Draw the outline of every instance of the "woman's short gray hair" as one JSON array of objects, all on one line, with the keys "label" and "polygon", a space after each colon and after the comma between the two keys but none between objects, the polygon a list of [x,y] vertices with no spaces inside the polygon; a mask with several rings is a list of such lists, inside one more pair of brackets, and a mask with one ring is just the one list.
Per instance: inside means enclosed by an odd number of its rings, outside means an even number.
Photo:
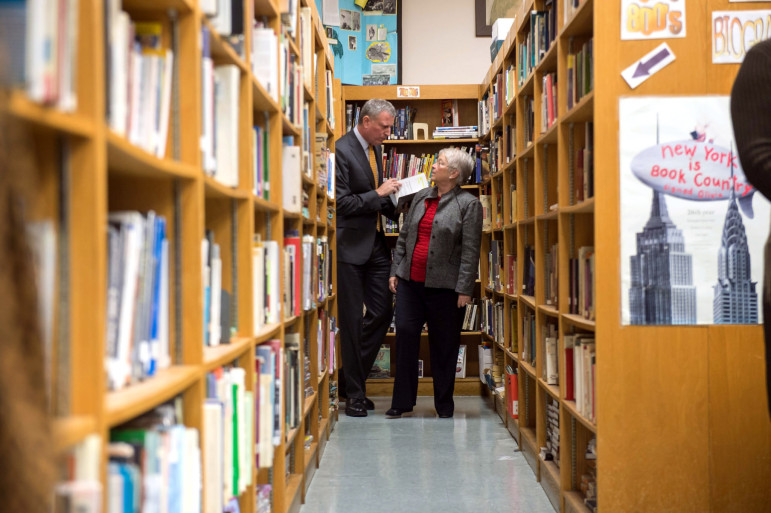
[{"label": "woman's short gray hair", "polygon": [[358,123],[361,123],[366,115],[373,120],[383,112],[388,112],[392,117],[396,117],[396,111],[394,106],[389,101],[381,99],[370,99],[362,107],[359,114]]},{"label": "woman's short gray hair", "polygon": [[456,180],[456,185],[462,185],[467,182],[474,168],[475,164],[474,158],[468,153],[460,149],[451,147],[440,150],[439,155],[443,155],[447,161],[447,167],[452,170],[458,170],[459,174]]}]

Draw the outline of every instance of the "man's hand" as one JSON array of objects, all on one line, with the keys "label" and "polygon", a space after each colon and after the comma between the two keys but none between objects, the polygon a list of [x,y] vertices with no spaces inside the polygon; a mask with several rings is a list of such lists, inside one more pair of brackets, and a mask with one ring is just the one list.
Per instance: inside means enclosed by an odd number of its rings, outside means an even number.
[{"label": "man's hand", "polygon": [[391,178],[383,182],[381,186],[377,188],[377,192],[380,197],[385,197],[397,191],[401,188],[401,184],[395,178]]},{"label": "man's hand", "polygon": [[393,276],[395,277],[390,277],[389,282],[389,288],[394,295],[397,291],[398,281],[398,277]]}]

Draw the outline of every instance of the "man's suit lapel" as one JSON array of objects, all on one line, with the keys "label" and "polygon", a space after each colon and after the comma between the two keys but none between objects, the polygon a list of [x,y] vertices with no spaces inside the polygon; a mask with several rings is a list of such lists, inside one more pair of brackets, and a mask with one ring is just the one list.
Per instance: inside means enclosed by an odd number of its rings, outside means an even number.
[{"label": "man's suit lapel", "polygon": [[355,134],[354,134],[352,129],[349,133],[349,145],[353,148],[353,153],[358,161],[360,170],[366,174],[373,190],[377,188],[375,184],[373,175],[371,171],[371,167],[367,153],[364,150]]}]

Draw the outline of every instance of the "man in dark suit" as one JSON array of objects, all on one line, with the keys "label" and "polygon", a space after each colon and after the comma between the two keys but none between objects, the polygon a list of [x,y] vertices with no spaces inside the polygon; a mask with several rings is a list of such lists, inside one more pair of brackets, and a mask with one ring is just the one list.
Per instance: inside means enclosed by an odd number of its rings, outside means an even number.
[{"label": "man in dark suit", "polygon": [[[338,289],[339,320],[343,369],[345,387],[339,391],[347,397],[345,413],[350,416],[363,417],[375,406],[366,397],[366,378],[375,360],[391,319],[392,297],[388,287],[391,259],[389,249],[379,222],[380,213],[396,220],[397,215],[389,195],[399,189],[400,185],[396,179],[383,180],[381,143],[389,136],[396,114],[393,105],[384,100],[374,99],[365,103],[360,112],[357,126],[335,143],[336,165],[336,186]],[[370,151],[374,153],[376,169],[371,166]]]}]

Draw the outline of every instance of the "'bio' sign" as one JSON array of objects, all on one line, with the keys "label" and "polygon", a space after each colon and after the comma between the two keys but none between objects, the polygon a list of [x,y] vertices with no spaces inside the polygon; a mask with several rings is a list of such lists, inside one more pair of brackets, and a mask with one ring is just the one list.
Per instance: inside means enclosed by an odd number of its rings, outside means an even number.
[{"label": "'bio' sign", "polygon": [[622,0],[621,33],[621,40],[655,39],[670,38],[684,38],[686,34],[686,0]]},{"label": "'bio' sign", "polygon": [[752,218],[752,196],[757,190],[747,182],[736,153],[724,147],[692,140],[686,140],[661,144],[648,148],[637,154],[631,162],[631,169],[635,176],[644,183],[657,191],[680,198],[697,201],[716,201],[729,199],[733,190],[741,208],[748,217]]}]

